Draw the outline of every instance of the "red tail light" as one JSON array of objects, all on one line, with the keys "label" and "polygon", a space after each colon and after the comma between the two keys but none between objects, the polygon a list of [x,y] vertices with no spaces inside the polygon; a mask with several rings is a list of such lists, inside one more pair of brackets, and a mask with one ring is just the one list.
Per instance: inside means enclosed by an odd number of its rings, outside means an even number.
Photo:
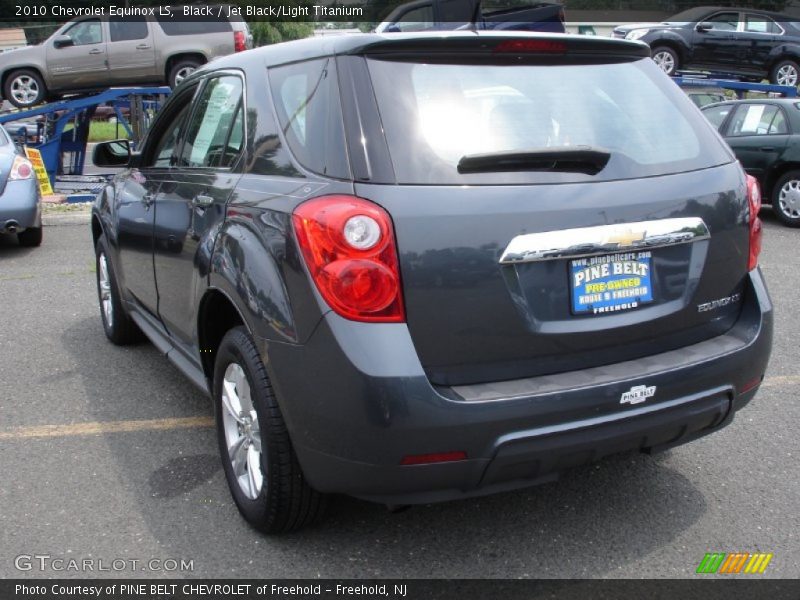
[{"label": "red tail light", "polygon": [[519,39],[515,40],[505,40],[496,45],[493,50],[494,53],[537,53],[550,54],[565,53],[567,49],[566,45],[563,41],[540,39]]},{"label": "red tail light", "polygon": [[244,31],[234,31],[234,51],[239,52],[243,51],[247,49],[246,44],[246,37]]},{"label": "red tail light", "polygon": [[399,266],[392,222],[387,212],[374,203],[357,197],[344,195],[331,195],[310,200],[299,205],[294,211],[293,220],[298,243],[314,283],[324,299],[336,313],[348,319],[367,322],[404,322],[405,316],[402,299]]},{"label": "red tail light", "polygon": [[27,159],[21,156],[16,156],[9,174],[9,180],[21,180],[30,179],[34,173],[32,163]]},{"label": "red tail light", "polygon": [[759,183],[752,175],[746,175],[747,187],[747,193],[749,209],[749,248],[748,271],[755,269],[758,265],[758,261],[761,250],[762,234],[762,223],[758,215],[761,208],[761,195]]}]

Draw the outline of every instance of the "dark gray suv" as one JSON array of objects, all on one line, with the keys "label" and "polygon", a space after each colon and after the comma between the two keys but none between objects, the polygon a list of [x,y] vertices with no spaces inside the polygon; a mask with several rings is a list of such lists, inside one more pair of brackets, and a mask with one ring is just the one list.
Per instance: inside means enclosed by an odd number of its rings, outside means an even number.
[{"label": "dark gray suv", "polygon": [[174,91],[136,154],[120,141],[97,146],[96,163],[128,166],[97,196],[92,219],[103,327],[112,342],[123,345],[146,335],[191,381],[213,397],[223,464],[236,504],[249,522],[265,531],[287,531],[320,517],[326,493],[341,493],[392,505],[439,501],[519,488],[551,479],[563,469],[623,450],[657,451],[720,430],[753,398],[766,370],[772,339],[772,306],[758,264],[761,230],[759,189],[701,113],[653,62],[642,43],[584,37],[461,32],[449,34],[353,35],[280,44],[221,59],[191,75]]}]

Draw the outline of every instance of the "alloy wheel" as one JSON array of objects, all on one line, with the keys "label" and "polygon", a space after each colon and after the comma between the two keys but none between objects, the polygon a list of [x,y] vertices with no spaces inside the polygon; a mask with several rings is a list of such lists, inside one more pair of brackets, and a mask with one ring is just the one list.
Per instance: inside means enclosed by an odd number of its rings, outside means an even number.
[{"label": "alloy wheel", "polygon": [[20,75],[13,80],[10,86],[10,92],[12,97],[20,104],[32,104],[39,95],[39,86],[37,82],[33,77],[26,75]]},{"label": "alloy wheel", "polygon": [[175,75],[174,82],[176,86],[181,83],[184,79],[193,73],[197,67],[187,66],[178,70]]},{"label": "alloy wheel", "polygon": [[787,217],[793,220],[800,219],[800,180],[789,180],[784,184],[780,190],[778,197],[779,210]]},{"label": "alloy wheel", "polygon": [[669,52],[663,51],[655,54],[653,57],[654,62],[667,74],[672,74],[675,68],[675,59]]},{"label": "alloy wheel", "polygon": [[798,82],[798,72],[796,66],[789,64],[785,64],[779,68],[776,74],[776,82],[780,85],[796,86]]},{"label": "alloy wheel", "polygon": [[261,454],[262,450],[260,428],[257,414],[252,399],[250,386],[243,368],[238,363],[231,363],[226,367],[222,387],[222,415],[226,445],[234,474],[241,490],[248,499],[255,500],[260,495],[264,482],[264,478],[261,467]]},{"label": "alloy wheel", "polygon": [[111,292],[111,283],[106,255],[102,252],[99,257],[99,291],[103,317],[107,326],[112,328],[113,322],[113,306]]}]

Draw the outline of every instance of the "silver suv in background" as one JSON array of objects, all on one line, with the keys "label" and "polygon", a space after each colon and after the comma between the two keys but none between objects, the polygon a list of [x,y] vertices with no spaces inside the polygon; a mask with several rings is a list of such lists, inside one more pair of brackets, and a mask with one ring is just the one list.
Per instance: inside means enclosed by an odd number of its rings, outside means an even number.
[{"label": "silver suv in background", "polygon": [[[157,14],[150,16],[97,16],[76,18],[65,24],[40,45],[22,48],[0,55],[0,87],[3,97],[17,107],[25,108],[56,98],[62,93],[95,90],[115,86],[168,83],[172,88],[199,66],[215,58],[252,48],[252,36],[245,21],[223,18],[229,13],[223,5],[220,19],[183,18],[182,7],[171,7],[171,16]],[[212,12],[217,15],[219,7],[213,7]]]}]

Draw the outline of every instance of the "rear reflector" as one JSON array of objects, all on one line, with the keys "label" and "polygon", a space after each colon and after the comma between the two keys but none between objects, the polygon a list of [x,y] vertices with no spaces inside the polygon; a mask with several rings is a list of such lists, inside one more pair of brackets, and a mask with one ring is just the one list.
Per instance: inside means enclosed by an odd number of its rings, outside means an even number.
[{"label": "rear reflector", "polygon": [[567,45],[563,42],[554,40],[547,40],[535,39],[531,40],[523,39],[518,40],[506,40],[495,46],[493,52],[498,53],[548,53],[552,54],[559,53],[565,53],[567,49]]},{"label": "rear reflector", "polygon": [[763,375],[756,378],[745,383],[740,389],[739,394],[744,394],[754,389],[759,386],[763,379]]},{"label": "rear reflector", "polygon": [[400,464],[405,466],[410,465],[415,465],[439,463],[459,461],[468,459],[465,451],[449,451],[451,452],[436,453],[417,455],[407,455],[402,459]]},{"label": "rear reflector", "polygon": [[762,223],[758,215],[761,208],[761,196],[759,183],[752,175],[746,175],[748,204],[749,208],[749,248],[748,271],[755,269],[758,265],[758,261],[761,250],[762,240]]}]

